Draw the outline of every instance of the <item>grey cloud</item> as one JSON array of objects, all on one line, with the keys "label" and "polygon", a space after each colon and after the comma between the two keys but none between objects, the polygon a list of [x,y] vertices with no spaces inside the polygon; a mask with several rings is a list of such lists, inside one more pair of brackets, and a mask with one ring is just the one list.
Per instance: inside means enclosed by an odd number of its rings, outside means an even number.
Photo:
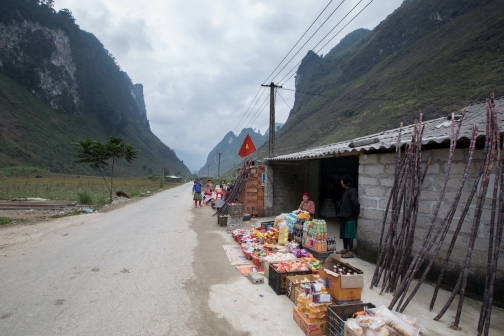
[{"label": "grey cloud", "polygon": [[[133,80],[144,85],[146,104],[152,130],[162,141],[172,148],[191,170],[199,169],[204,163],[208,153],[227,132],[235,129],[261,84],[327,3],[316,0],[279,0],[275,1],[247,0],[204,1],[200,0],[172,1],[152,0],[144,3],[131,0],[56,0],[57,9],[65,7],[71,10],[81,28],[96,35]],[[374,3],[353,23],[321,52],[325,53],[350,31],[359,27],[373,28],[399,5],[403,0],[392,0]],[[336,15],[296,57],[286,69],[290,70],[341,17]],[[253,124],[248,117],[244,125],[259,128],[264,131],[267,127],[267,112],[263,112]],[[277,102],[277,121],[284,121],[290,109],[280,98]],[[338,12],[343,14],[358,1],[347,0]],[[282,90],[281,95],[292,108],[293,94]],[[293,79],[285,86],[293,88]],[[330,7],[335,8],[336,1]]]}]

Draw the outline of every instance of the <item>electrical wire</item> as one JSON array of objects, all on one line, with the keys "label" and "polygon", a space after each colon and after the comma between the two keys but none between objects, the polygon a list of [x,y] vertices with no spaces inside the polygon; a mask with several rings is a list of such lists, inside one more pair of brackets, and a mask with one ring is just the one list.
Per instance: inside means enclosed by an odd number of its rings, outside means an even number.
[{"label": "electrical wire", "polygon": [[[237,133],[240,128],[240,126],[242,125],[242,121],[244,124],[246,120],[247,120],[248,116],[252,111],[255,107],[264,93],[266,91],[264,87],[260,87],[254,98],[249,106],[249,107],[240,121],[235,129],[234,133]],[[263,89],[262,93],[259,96],[256,101],[252,108],[251,107],[258,94],[261,90],[262,89]]]},{"label": "electrical wire", "polygon": [[386,98],[362,98],[354,97],[336,96],[332,96],[315,93],[297,90],[290,89],[281,87],[284,90],[301,93],[310,95],[314,95],[323,97],[328,98],[343,100],[355,100],[380,101],[389,101],[392,99]]},{"label": "electrical wire", "polygon": [[306,30],[303,34],[298,40],[295,44],[280,62],[271,73],[263,83],[265,85],[268,80],[278,68],[282,63],[294,49],[306,34],[320,17],[328,7],[333,1],[334,0],[330,0],[328,4],[325,7],[320,13],[317,17]]},{"label": "electrical wire", "polygon": [[[251,117],[251,121],[249,123],[246,128],[250,127],[257,118],[264,110],[267,105],[266,103],[268,102],[269,98],[270,97],[266,97],[255,114]],[[235,142],[233,141],[232,143],[228,143],[220,152],[222,156],[224,154],[226,153],[234,146]],[[214,162],[207,166],[211,167],[218,163],[214,161]],[[257,101],[254,106],[257,105]]]},{"label": "electrical wire", "polygon": [[[272,81],[279,75],[292,60],[306,45],[313,37],[322,27],[336,11],[337,10],[339,9],[345,0],[343,0],[336,8],[328,17],[319,27],[310,37],[299,49],[290,59],[278,72],[272,79]],[[362,1],[364,0],[360,0],[360,1],[357,5]],[[333,28],[329,33],[333,30],[335,29]],[[324,36],[324,38],[322,40],[326,38]]]},{"label": "electrical wire", "polygon": [[[328,41],[316,52],[302,65],[296,70],[298,71],[302,68],[316,55],[329,43],[344,29],[359,15],[375,0],[371,0],[368,4],[357,13],[345,26],[341,29]],[[283,81],[293,70],[303,62],[301,60],[296,66],[287,73],[279,82],[283,82],[282,86],[284,84],[294,76],[296,72],[291,75],[287,80]],[[356,7],[363,0],[361,0],[336,26],[332,29],[329,33],[341,23]],[[325,37],[315,46],[315,47],[319,45],[325,38]]]}]

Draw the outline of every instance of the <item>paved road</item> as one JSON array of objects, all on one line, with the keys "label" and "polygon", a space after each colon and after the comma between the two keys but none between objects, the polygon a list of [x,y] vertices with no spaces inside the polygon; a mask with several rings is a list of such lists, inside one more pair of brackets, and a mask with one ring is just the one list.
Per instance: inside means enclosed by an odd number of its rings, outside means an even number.
[{"label": "paved road", "polygon": [[184,185],[110,212],[72,217],[30,226],[3,228],[0,232],[0,321],[0,335],[189,335],[197,333],[188,329],[185,324],[192,311],[190,300],[183,283],[194,275],[192,271],[192,250],[196,245],[196,233],[189,228],[193,216],[188,199],[189,185]]},{"label": "paved road", "polygon": [[0,228],[0,335],[231,335],[235,336],[280,334],[303,335],[292,318],[292,303],[284,296],[276,296],[266,284],[254,286],[229,264],[221,245],[234,242],[226,230],[217,226],[210,207],[194,208],[191,199],[191,184],[186,184],[108,212],[70,217],[29,225],[19,225]]}]

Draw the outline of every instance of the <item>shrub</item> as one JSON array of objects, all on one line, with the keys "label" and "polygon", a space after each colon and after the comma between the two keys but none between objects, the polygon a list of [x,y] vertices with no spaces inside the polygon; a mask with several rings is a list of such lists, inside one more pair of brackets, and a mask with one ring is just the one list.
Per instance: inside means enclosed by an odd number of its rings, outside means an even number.
[{"label": "shrub", "polygon": [[78,199],[80,204],[82,204],[89,205],[93,203],[93,200],[91,195],[87,190],[83,190],[83,191],[78,192]]},{"label": "shrub", "polygon": [[13,222],[13,219],[4,217],[0,217],[0,225],[7,224],[9,224]]}]

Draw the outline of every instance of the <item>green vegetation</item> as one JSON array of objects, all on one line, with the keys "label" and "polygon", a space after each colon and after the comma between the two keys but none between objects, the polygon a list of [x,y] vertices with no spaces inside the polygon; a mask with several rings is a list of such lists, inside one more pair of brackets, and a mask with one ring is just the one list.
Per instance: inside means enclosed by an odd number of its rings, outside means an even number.
[{"label": "green vegetation", "polygon": [[[73,61],[76,67],[75,76],[78,92],[79,101],[75,103],[69,94],[65,93],[55,98],[60,108],[52,109],[41,87],[37,70],[56,48],[54,42],[39,29],[21,36],[24,42],[20,46],[24,64],[6,55],[7,48],[0,50],[3,65],[0,68],[0,169],[21,166],[32,166],[55,173],[94,174],[93,169],[73,163],[73,148],[70,144],[86,138],[104,141],[112,134],[127,138],[131,145],[140,150],[137,160],[127,168],[119,166],[116,173],[120,176],[143,176],[161,171],[163,164],[174,174],[181,176],[189,176],[190,172],[181,160],[151,132],[146,115],[142,86],[133,83],[126,73],[120,69],[114,58],[95,36],[80,29],[69,10],[54,11],[51,1],[25,0],[1,0],[0,23],[8,26],[25,22],[38,23],[45,28],[62,30],[69,38]],[[52,67],[51,72],[56,79],[64,72],[57,67]]]},{"label": "green vegetation", "polygon": [[[77,163],[87,163],[91,168],[99,171],[104,181],[106,186],[110,193],[109,201],[112,202],[113,198],[113,183],[115,162],[123,158],[131,164],[133,159],[136,158],[138,152],[133,146],[124,144],[125,139],[117,137],[111,136],[108,142],[101,142],[88,139],[75,144],[77,151]],[[109,166],[111,167],[110,186],[108,184],[104,174],[105,169]],[[108,163],[111,159],[111,164]]]},{"label": "green vegetation", "polygon": [[[504,42],[504,7],[500,1],[485,0],[474,2],[422,0],[410,0],[405,2],[372,31],[359,30],[351,34],[323,58],[311,52],[304,59],[297,73],[296,90],[321,94],[328,97],[296,93],[294,107],[286,123],[277,134],[276,150],[280,155],[399,127],[400,122],[411,124],[422,112],[424,120],[446,116],[472,103],[481,102],[493,91],[497,97],[504,95]],[[262,157],[267,156],[267,147],[265,144],[255,156]]]},{"label": "green vegetation", "polygon": [[80,204],[89,205],[93,203],[93,198],[89,192],[90,191],[84,190],[77,192],[78,197],[78,201]]},{"label": "green vegetation", "polygon": [[9,224],[13,222],[14,220],[10,218],[2,217],[0,217],[0,225]]},{"label": "green vegetation", "polygon": [[[11,177],[4,181],[0,181],[0,194],[2,199],[22,198],[37,197],[52,200],[66,200],[78,202],[82,204],[99,206],[104,205],[109,197],[109,191],[103,188],[103,181],[101,177],[82,176],[55,174],[41,173],[42,178],[35,178],[35,174],[21,177]],[[114,182],[116,190],[120,190],[133,197],[135,197],[148,191],[153,192],[159,190],[159,181],[153,181],[143,178],[116,178]],[[184,182],[177,183],[165,182],[165,189],[169,189],[183,184]]]}]

